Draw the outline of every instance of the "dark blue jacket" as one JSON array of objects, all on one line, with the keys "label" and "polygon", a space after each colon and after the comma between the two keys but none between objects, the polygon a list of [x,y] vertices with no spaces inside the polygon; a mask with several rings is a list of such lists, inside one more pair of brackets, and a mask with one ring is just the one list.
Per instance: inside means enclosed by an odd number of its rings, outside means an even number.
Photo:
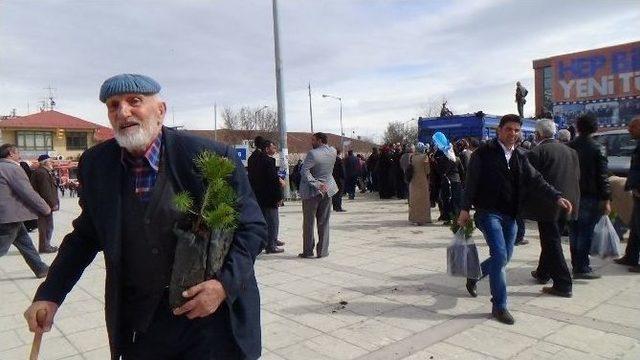
[{"label": "dark blue jacket", "polygon": [[[125,343],[121,332],[122,318],[122,271],[121,234],[122,230],[121,197],[121,176],[124,176],[121,161],[121,149],[113,138],[89,149],[82,155],[78,170],[78,176],[81,186],[80,198],[81,214],[73,223],[73,231],[64,238],[46,279],[37,290],[34,300],[46,300],[61,304],[67,295],[99,251],[104,253],[106,269],[105,300],[105,314],[112,359],[118,359]],[[232,177],[232,185],[238,196],[239,224],[230,250],[219,276],[227,294],[226,305],[229,309],[232,333],[246,358],[257,359],[261,353],[260,312],[259,294],[253,266],[256,257],[263,249],[267,231],[265,222],[251,189],[243,165],[229,146],[163,127],[164,141],[168,170],[172,183],[180,190],[187,190],[197,198],[202,198],[204,185],[193,162],[194,157],[202,151],[207,150],[235,160],[236,169]]]}]

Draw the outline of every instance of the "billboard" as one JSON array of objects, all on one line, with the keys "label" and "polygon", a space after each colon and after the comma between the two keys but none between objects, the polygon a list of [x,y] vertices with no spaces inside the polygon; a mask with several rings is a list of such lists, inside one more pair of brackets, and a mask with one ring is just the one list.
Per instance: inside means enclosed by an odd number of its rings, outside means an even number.
[{"label": "billboard", "polygon": [[608,99],[635,97],[640,96],[640,41],[627,44],[555,57],[551,59],[551,65],[553,69],[553,82],[552,91],[554,103],[580,102]]}]

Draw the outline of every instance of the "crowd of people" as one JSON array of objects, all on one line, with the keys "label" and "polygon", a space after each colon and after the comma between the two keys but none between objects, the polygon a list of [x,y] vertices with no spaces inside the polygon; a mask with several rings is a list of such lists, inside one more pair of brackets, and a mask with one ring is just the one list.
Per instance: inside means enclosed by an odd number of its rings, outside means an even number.
[{"label": "crowd of people", "polygon": [[[40,159],[41,170],[31,180],[21,168],[19,149],[11,144],[0,145],[0,257],[12,244],[16,245],[37,277],[45,277],[24,315],[32,332],[41,333],[51,330],[57,310],[99,251],[105,257],[105,315],[112,358],[187,358],[258,359],[261,354],[260,299],[253,265],[259,252],[280,253],[284,244],[278,239],[279,213],[285,184],[273,158],[275,146],[269,139],[258,138],[246,172],[231,146],[200,138],[163,126],[167,107],[159,95],[161,85],[146,75],[120,74],[103,81],[99,98],[105,105],[115,138],[86,150],[77,173],[82,186],[81,212],[61,244],[50,268],[40,260],[23,223],[37,218],[42,230],[41,245],[46,247],[51,228],[51,213],[59,207],[53,174],[45,156]],[[589,255],[596,222],[611,211],[611,193],[607,170],[607,157],[592,136],[598,129],[597,118],[587,114],[576,119],[577,138],[561,143],[553,120],[539,120],[536,125],[536,137],[529,150],[521,147],[521,116],[511,114],[501,117],[496,138],[481,143],[473,138],[452,142],[441,134],[434,134],[432,144],[386,145],[364,157],[349,150],[345,156],[327,144],[327,135],[320,132],[310,136],[312,147],[290,177],[302,201],[302,259],[329,257],[331,212],[342,210],[342,196],[353,200],[359,192],[378,192],[381,199],[408,199],[410,222],[418,226],[431,222],[431,207],[439,207],[442,224],[454,223],[464,228],[472,219],[489,246],[489,258],[480,264],[482,276],[465,280],[469,295],[477,297],[477,282],[489,276],[493,316],[504,324],[516,322],[509,312],[506,271],[523,219],[537,220],[541,247],[539,262],[531,277],[541,284],[552,281],[552,286],[542,288],[545,294],[571,298],[573,279],[595,280],[601,276],[591,267]],[[640,273],[640,147],[635,148],[625,189],[633,193],[634,210],[629,225],[631,230],[625,255],[615,261]],[[231,227],[201,231],[195,218],[174,211],[178,190],[186,202],[203,202],[203,215],[211,218],[230,215],[217,207],[204,208],[205,199],[224,188],[224,197],[234,202],[237,213],[231,213]],[[169,302],[176,267],[190,268],[186,259],[220,262],[215,275],[192,274],[197,280],[179,293],[184,299],[175,307]],[[217,173],[200,162],[204,153],[227,159],[230,168],[224,186],[205,187],[196,171]],[[197,239],[215,240],[221,232],[228,232],[230,242],[221,258],[210,259],[211,248],[198,246]],[[182,246],[192,250],[190,258],[174,257],[178,229],[187,235]],[[570,236],[571,272],[565,261],[560,239],[567,223]],[[640,116],[629,123],[629,133],[640,140]],[[199,229],[186,234],[185,229]],[[42,186],[46,192],[35,191]]]}]

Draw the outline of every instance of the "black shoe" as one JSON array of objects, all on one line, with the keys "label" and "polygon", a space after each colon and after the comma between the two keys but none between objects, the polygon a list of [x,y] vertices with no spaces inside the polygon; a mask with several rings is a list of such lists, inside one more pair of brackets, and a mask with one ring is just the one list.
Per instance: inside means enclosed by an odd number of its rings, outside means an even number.
[{"label": "black shoe", "polygon": [[477,284],[478,280],[474,279],[467,278],[466,287],[467,290],[472,297],[476,297],[478,296],[477,291]]},{"label": "black shoe", "polygon": [[298,254],[299,259],[300,258],[304,258],[309,259],[309,258],[313,258],[315,257],[311,254],[312,255],[306,255],[302,253]]},{"label": "black shoe", "polygon": [[320,255],[320,254],[315,257],[319,258],[323,258],[328,256],[329,255],[327,252],[326,254]]},{"label": "black shoe", "polygon": [[549,278],[539,276],[536,270],[532,270],[534,271],[531,271],[531,276],[540,284],[547,284],[549,280]]},{"label": "black shoe", "polygon": [[613,260],[615,263],[620,265],[627,266],[636,266],[639,264],[635,264],[630,261],[625,257],[623,255],[623,257],[616,259]]},{"label": "black shoe", "polygon": [[629,272],[640,273],[640,266],[638,265],[634,266],[633,266],[628,269]]},{"label": "black shoe", "polygon": [[505,324],[510,325],[514,325],[515,321],[513,317],[509,312],[509,311],[505,309],[503,310],[492,310],[492,316],[498,321]]},{"label": "black shoe", "polygon": [[576,279],[581,279],[590,280],[597,279],[601,278],[601,275],[591,272],[587,272],[589,273],[573,273],[573,278]]},{"label": "black shoe", "polygon": [[346,212],[346,210],[342,209],[338,209],[333,211],[340,212]]},{"label": "black shoe", "polygon": [[541,291],[546,294],[551,295],[568,298],[572,298],[572,292],[570,291],[561,291],[553,287],[543,287]]},{"label": "black shoe", "polygon": [[278,240],[276,242],[276,246],[284,246],[285,244],[286,243]]},{"label": "black shoe", "polygon": [[47,246],[43,248],[41,248],[39,249],[39,253],[47,254],[51,253],[55,253],[58,251],[58,247],[54,246]]},{"label": "black shoe", "polygon": [[284,251],[284,249],[275,247],[276,248],[268,249],[265,252],[268,254],[279,253],[283,253]]},{"label": "black shoe", "polygon": [[525,239],[515,242],[515,246],[525,245],[529,244],[529,241]]},{"label": "black shoe", "polygon": [[46,278],[46,277],[48,274],[49,267],[48,266],[41,270],[39,271],[35,274],[36,278],[40,279],[42,278]]}]

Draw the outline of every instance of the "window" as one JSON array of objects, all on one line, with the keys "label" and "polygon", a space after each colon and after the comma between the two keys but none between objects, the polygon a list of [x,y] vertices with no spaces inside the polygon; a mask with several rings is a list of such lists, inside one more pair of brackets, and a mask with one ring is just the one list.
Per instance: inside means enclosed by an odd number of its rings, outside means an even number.
[{"label": "window", "polygon": [[66,146],[67,150],[87,150],[87,133],[81,132],[66,132]]},{"label": "window", "polygon": [[52,143],[53,134],[50,132],[34,131],[16,131],[16,144],[20,150],[41,151],[46,151],[53,150],[53,141]]},{"label": "window", "polygon": [[553,72],[551,67],[544,67],[543,70],[543,105],[546,111],[551,111],[553,107],[552,86],[552,76]]}]

